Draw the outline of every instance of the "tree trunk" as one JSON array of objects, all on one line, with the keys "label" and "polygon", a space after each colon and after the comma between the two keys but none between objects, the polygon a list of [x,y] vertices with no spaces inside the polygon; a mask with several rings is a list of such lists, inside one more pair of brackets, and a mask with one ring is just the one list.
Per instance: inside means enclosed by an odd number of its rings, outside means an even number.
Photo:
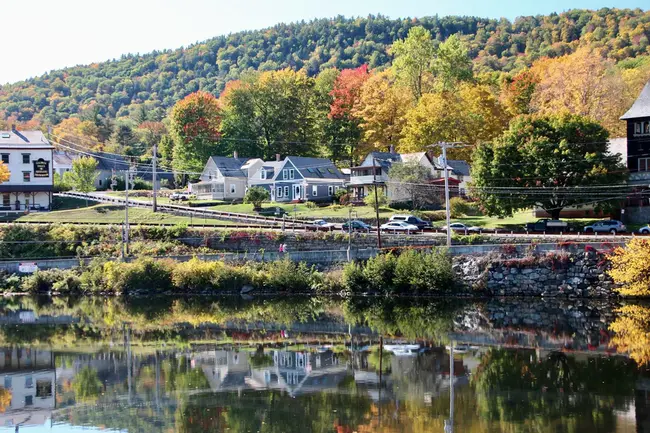
[{"label": "tree trunk", "polygon": [[551,218],[554,220],[559,220],[560,218],[560,214],[562,210],[562,208],[558,209],[554,209],[550,211]]}]

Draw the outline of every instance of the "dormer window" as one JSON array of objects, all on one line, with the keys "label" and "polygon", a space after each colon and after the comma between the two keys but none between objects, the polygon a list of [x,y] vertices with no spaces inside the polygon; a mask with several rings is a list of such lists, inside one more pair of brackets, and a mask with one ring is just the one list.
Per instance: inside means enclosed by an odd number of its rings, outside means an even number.
[{"label": "dormer window", "polygon": [[260,173],[260,177],[262,180],[266,180],[267,178],[267,173],[265,169],[262,169]]}]

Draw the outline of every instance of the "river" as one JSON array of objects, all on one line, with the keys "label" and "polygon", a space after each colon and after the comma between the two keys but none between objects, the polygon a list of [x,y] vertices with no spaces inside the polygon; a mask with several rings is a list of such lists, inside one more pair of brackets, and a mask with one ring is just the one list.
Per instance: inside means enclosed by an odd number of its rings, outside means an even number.
[{"label": "river", "polygon": [[457,300],[394,298],[269,297],[117,298],[51,298],[7,297],[0,300],[0,432],[73,432],[78,430],[120,432],[337,432],[472,432],[545,433],[650,432],[650,375],[645,366],[650,356],[650,306],[636,303],[526,299]]}]

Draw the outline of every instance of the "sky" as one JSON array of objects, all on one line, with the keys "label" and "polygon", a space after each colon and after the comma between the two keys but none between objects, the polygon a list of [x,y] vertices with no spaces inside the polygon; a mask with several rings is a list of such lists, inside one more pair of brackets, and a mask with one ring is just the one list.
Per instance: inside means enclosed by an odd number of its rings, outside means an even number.
[{"label": "sky", "polygon": [[602,7],[634,8],[648,6],[647,0],[453,0],[273,0],[0,0],[0,27],[4,34],[3,55],[0,59],[0,83],[13,82],[42,74],[53,69],[108,60],[129,53],[146,53],[154,50],[173,49],[217,36],[239,31],[260,29],[280,23],[343,15],[347,17],[381,13],[391,18],[416,17],[431,15],[469,15],[492,18],[504,17],[512,20],[518,16],[560,12],[574,8],[598,9]]}]

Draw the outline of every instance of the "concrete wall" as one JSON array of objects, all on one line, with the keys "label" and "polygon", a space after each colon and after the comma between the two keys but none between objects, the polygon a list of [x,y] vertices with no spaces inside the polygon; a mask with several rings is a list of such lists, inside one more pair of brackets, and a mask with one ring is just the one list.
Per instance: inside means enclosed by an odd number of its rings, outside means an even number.
[{"label": "concrete wall", "polygon": [[644,206],[642,207],[629,207],[625,209],[625,213],[624,218],[625,223],[644,224],[650,223],[650,206]]}]

